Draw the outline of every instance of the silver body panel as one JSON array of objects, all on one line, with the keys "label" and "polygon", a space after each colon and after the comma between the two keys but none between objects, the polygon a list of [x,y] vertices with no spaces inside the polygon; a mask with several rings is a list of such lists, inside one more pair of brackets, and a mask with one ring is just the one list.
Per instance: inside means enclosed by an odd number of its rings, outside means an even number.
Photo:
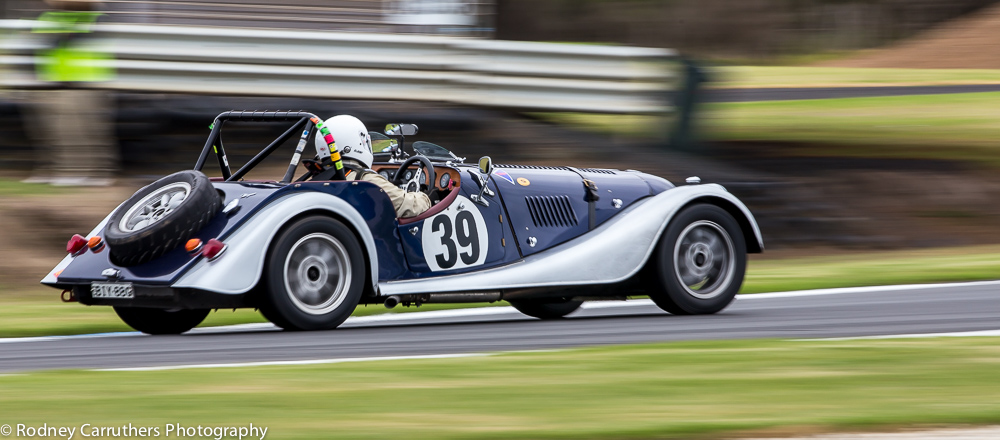
[{"label": "silver body panel", "polygon": [[390,295],[473,291],[555,286],[606,284],[624,281],[639,271],[653,252],[660,236],[675,214],[684,206],[697,198],[710,197],[726,200],[740,209],[751,225],[758,244],[763,250],[763,240],[758,226],[748,208],[720,185],[710,184],[678,187],[639,201],[587,234],[505,266],[469,273],[425,279],[383,282],[379,283],[379,295]]},{"label": "silver body panel", "polygon": [[253,288],[261,277],[268,248],[282,226],[301,213],[318,210],[330,212],[344,218],[358,234],[362,245],[366,248],[370,264],[372,285],[377,285],[378,261],[372,234],[363,217],[348,203],[337,197],[317,192],[309,192],[286,196],[264,207],[236,231],[224,240],[229,247],[226,251],[226,256],[213,261],[201,260],[171,286],[177,288],[193,288],[225,294],[242,294]]}]

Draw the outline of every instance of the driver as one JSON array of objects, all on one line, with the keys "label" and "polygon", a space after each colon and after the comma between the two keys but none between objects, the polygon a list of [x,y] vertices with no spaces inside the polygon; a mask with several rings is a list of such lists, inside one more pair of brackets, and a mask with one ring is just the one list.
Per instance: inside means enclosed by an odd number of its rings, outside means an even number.
[{"label": "driver", "polygon": [[[432,206],[429,197],[422,192],[408,192],[394,185],[382,176],[370,169],[373,159],[373,154],[370,135],[362,122],[354,116],[346,115],[339,115],[326,120],[324,124],[329,130],[335,141],[342,158],[347,181],[362,180],[376,184],[389,195],[398,218],[414,217],[428,210]],[[316,142],[323,142],[318,132]]]}]

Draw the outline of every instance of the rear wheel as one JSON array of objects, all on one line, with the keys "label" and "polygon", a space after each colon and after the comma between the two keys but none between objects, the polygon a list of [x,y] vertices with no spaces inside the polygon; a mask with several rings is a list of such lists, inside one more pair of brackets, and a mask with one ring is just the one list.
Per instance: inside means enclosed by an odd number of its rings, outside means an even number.
[{"label": "rear wheel", "polygon": [[711,314],[721,311],[732,302],[742,284],[746,268],[746,246],[740,226],[730,214],[721,208],[713,205],[697,204],[684,209],[671,222],[662,236],[651,260],[652,284],[649,288],[649,296],[661,309],[676,315]]},{"label": "rear wheel", "polygon": [[558,319],[564,317],[580,308],[583,302],[569,300],[558,302],[548,302],[525,300],[519,301],[509,301],[512,306],[520,312],[529,316],[545,320]]},{"label": "rear wheel", "polygon": [[164,309],[127,307],[114,306],[117,315],[128,325],[138,331],[153,335],[180,334],[190,330],[200,324],[206,318],[210,311],[209,309],[176,309],[172,310]]},{"label": "rear wheel", "polygon": [[282,232],[273,246],[266,263],[267,276],[265,292],[261,301],[261,310],[265,317],[278,326],[288,330],[319,330],[336,328],[347,319],[357,306],[363,290],[365,277],[365,262],[361,247],[351,230],[338,221],[326,217],[314,216],[297,221]]}]

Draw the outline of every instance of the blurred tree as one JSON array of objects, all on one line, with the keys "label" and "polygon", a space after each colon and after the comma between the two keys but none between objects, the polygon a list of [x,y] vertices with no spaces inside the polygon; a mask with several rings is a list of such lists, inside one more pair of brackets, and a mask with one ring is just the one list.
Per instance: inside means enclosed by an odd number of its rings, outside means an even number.
[{"label": "blurred tree", "polygon": [[996,3],[999,0],[497,0],[497,38],[515,40],[580,41],[614,43],[679,49],[690,55],[738,58],[808,53],[873,47],[917,32],[939,23]]}]

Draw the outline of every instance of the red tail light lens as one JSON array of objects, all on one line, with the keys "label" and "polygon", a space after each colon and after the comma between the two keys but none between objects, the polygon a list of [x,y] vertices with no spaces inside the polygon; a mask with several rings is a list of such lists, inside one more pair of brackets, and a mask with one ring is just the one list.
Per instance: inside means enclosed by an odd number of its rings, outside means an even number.
[{"label": "red tail light lens", "polygon": [[87,246],[88,240],[78,234],[74,234],[68,242],[66,248],[67,253],[71,254],[75,254],[79,252]]},{"label": "red tail light lens", "polygon": [[207,258],[211,261],[219,257],[223,253],[227,246],[222,242],[216,239],[211,239],[204,243],[201,252],[203,256]]}]

